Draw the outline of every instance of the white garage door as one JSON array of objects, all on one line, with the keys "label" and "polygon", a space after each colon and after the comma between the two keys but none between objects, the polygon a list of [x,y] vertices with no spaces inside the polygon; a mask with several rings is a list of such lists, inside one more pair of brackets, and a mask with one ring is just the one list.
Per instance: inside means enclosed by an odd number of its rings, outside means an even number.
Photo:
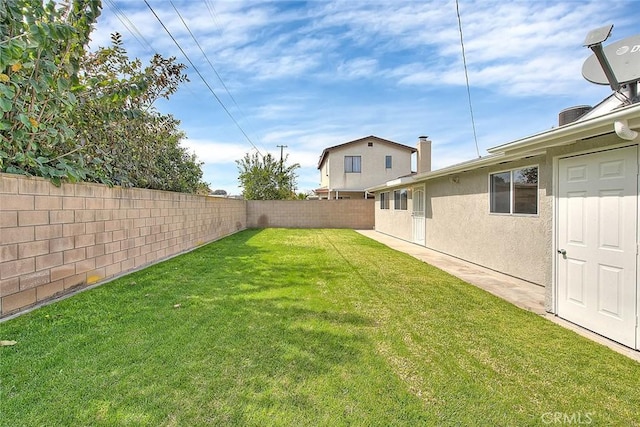
[{"label": "white garage door", "polygon": [[563,159],[559,161],[557,285],[557,315],[632,348],[638,348],[636,325],[638,313],[637,256],[638,190],[638,176],[637,147],[630,147]]}]

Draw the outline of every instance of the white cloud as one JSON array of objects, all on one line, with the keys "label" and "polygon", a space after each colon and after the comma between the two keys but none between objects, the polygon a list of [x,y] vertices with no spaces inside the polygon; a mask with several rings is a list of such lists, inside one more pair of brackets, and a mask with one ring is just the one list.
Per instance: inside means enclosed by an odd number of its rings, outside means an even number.
[{"label": "white cloud", "polygon": [[[289,153],[289,158],[290,163],[297,163],[301,165],[301,167],[307,168],[311,171],[312,175],[317,175],[320,173],[316,170],[321,152],[314,150],[297,149],[293,152]],[[319,177],[314,177],[314,179],[319,179]]]},{"label": "white cloud", "polygon": [[187,139],[183,139],[180,144],[191,152],[195,153],[199,160],[209,164],[233,163],[243,157],[249,151],[245,145],[235,143],[221,142],[209,140]]},{"label": "white cloud", "polygon": [[[372,134],[412,146],[419,134],[429,134],[434,142],[434,165],[445,166],[475,157],[475,149],[470,125],[455,2],[442,0],[259,2],[253,0],[209,2],[215,9],[208,9],[202,2],[176,0],[175,4],[245,113],[238,113],[168,1],[152,1],[152,6],[261,151],[280,155],[276,145],[287,145],[291,163],[301,163],[299,186],[312,189],[320,178],[315,167],[323,148]],[[613,40],[638,29],[632,2],[601,0],[538,2],[470,1],[460,1],[467,63],[481,149],[551,127],[560,108],[599,101],[602,88],[585,82],[580,75],[581,64],[590,52],[581,45],[587,31],[608,22],[616,23]],[[165,105],[182,122],[189,138],[183,142],[207,163],[209,180],[232,186],[237,172],[234,162],[252,148],[199,79],[192,68],[187,71],[193,83]],[[143,2],[117,1],[128,17],[163,56],[177,56],[179,62],[186,61]],[[108,44],[108,34],[116,29],[125,35],[130,56],[145,59],[148,55],[110,11],[107,1],[92,44]]]},{"label": "white cloud", "polygon": [[360,57],[362,58],[357,58],[346,60],[339,65],[337,70],[339,75],[349,78],[359,78],[372,77],[377,72],[378,61],[375,59]]}]

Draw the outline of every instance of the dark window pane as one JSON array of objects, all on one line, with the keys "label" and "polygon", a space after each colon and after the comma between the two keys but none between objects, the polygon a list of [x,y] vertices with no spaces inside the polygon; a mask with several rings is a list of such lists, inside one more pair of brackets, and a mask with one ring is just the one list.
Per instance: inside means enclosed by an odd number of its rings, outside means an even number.
[{"label": "dark window pane", "polygon": [[405,188],[404,190],[401,190],[401,205],[400,209],[403,210],[407,210],[408,202],[407,203],[408,196],[408,192]]},{"label": "dark window pane", "polygon": [[495,213],[510,213],[510,180],[511,172],[504,172],[502,173],[494,174],[490,175],[490,212]]},{"label": "dark window pane", "polygon": [[346,156],[344,157],[345,161],[345,173],[360,173],[361,171],[361,157],[359,156]]},{"label": "dark window pane", "polygon": [[401,189],[403,190],[398,190],[394,191],[394,209],[397,210],[407,210],[407,190],[405,189]]},{"label": "dark window pane", "polygon": [[532,167],[513,171],[513,180],[514,184],[513,188],[514,194],[513,201],[514,199],[513,213],[524,214],[537,214],[538,198],[538,167]]},{"label": "dark window pane", "polygon": [[389,209],[389,192],[382,192],[384,193],[380,193],[380,209]]}]

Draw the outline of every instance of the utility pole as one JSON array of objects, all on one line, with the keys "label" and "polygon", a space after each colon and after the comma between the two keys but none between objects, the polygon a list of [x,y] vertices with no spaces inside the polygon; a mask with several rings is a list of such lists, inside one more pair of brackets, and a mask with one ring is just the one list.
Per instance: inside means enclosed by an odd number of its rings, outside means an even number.
[{"label": "utility pole", "polygon": [[289,147],[285,145],[278,145],[276,146],[280,148],[280,172],[282,172],[283,168],[283,149]]},{"label": "utility pole", "polygon": [[289,147],[285,145],[277,145],[277,147],[279,147],[281,152],[280,159],[281,165],[283,161],[283,149]]}]

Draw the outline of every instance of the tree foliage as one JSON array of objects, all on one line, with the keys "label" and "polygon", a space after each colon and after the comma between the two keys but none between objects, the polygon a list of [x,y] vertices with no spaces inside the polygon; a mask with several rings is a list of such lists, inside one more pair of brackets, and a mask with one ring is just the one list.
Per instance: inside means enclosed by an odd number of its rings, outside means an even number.
[{"label": "tree foliage", "polygon": [[112,45],[89,54],[85,50],[93,25],[100,13],[101,0],[67,0],[43,4],[42,0],[0,0],[0,112],[0,172],[42,176],[57,184],[63,179],[71,181],[93,181],[107,184],[196,193],[208,193],[208,185],[202,182],[202,164],[178,143],[186,136],[179,128],[179,121],[172,116],[159,114],[153,103],[160,98],[169,98],[187,78],[183,73],[184,65],[156,54],[145,67],[139,59],[129,60],[119,34],[112,35]]},{"label": "tree foliage", "polygon": [[301,166],[297,163],[289,166],[285,166],[288,155],[281,161],[277,160],[270,154],[260,157],[258,153],[251,155],[248,152],[243,159],[236,161],[239,171],[239,175],[238,179],[243,190],[243,197],[248,200],[276,200],[291,199],[295,198],[296,182],[297,177],[294,171]]},{"label": "tree foliage", "polygon": [[86,178],[84,160],[71,143],[74,133],[68,119],[76,104],[77,73],[92,27],[100,13],[100,0],[51,1],[45,4],[40,0],[1,0],[0,5],[0,108],[2,115],[0,122],[0,171],[44,176],[57,182],[64,177],[74,181]]},{"label": "tree foliage", "polygon": [[130,60],[122,44],[121,36],[115,32],[112,36],[112,44],[87,55],[83,58],[80,79],[83,89],[78,107],[73,117],[80,141],[85,147],[83,151],[88,162],[94,165],[94,174],[100,181],[125,186],[195,193],[200,189],[202,174],[201,165],[194,156],[178,143],[186,136],[179,128],[179,121],[171,115],[164,115],[155,110],[154,103],[161,98],[169,98],[188,77],[182,73],[186,66],[176,63],[174,56],[166,59],[156,53],[146,67],[139,59]]}]

